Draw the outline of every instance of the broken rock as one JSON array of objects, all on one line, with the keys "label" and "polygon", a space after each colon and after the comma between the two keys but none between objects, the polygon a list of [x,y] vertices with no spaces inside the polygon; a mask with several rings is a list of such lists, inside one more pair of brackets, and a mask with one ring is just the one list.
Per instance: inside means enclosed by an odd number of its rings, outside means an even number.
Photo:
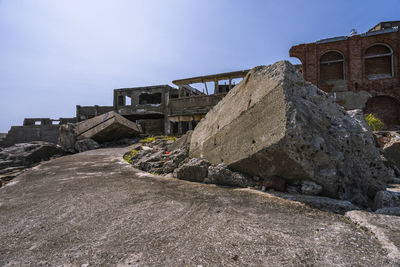
[{"label": "broken rock", "polygon": [[265,177],[280,176],[287,180],[311,180],[322,186],[322,195],[352,201],[353,203],[368,206],[368,199],[373,199],[377,191],[385,189],[385,182],[392,178],[393,172],[383,164],[379,149],[377,148],[371,131],[350,115],[330,97],[324,92],[302,78],[293,65],[286,61],[281,61],[269,66],[256,67],[216,105],[196,127],[192,135],[189,156],[206,159],[213,164],[225,163],[231,169],[255,176]]},{"label": "broken rock", "polygon": [[74,148],[75,146],[76,151],[80,152],[89,151],[87,150],[92,150],[100,148],[100,145],[95,141],[91,139],[81,139],[76,142]]},{"label": "broken rock", "polygon": [[37,163],[47,160],[54,156],[59,156],[64,155],[65,152],[61,149],[61,147],[52,143],[45,142],[41,141],[36,141],[29,143],[20,143],[4,149],[0,152],[0,170],[4,169],[8,169],[12,172],[15,168],[12,167],[30,167]]},{"label": "broken rock", "polygon": [[227,168],[227,166],[223,164],[219,164],[216,166],[210,166],[208,169],[208,182],[211,183],[220,185],[231,186],[245,187],[254,185],[254,181],[252,184],[252,180],[242,174],[237,172],[233,172]]},{"label": "broken rock", "polygon": [[383,146],[383,153],[386,159],[390,161],[392,163],[398,168],[400,168],[400,136],[398,133],[394,132],[389,132],[388,134],[389,142],[385,143]]},{"label": "broken rock", "polygon": [[271,176],[264,179],[263,184],[263,186],[267,189],[273,189],[282,192],[284,192],[286,187],[286,183],[284,179],[278,176]]},{"label": "broken rock", "polygon": [[387,191],[378,191],[376,195],[374,200],[374,204],[373,208],[376,210],[387,208],[389,208],[400,207],[400,194],[399,192]]},{"label": "broken rock", "polygon": [[302,194],[311,195],[317,195],[321,193],[323,188],[319,185],[311,181],[303,181],[302,183],[301,190]]},{"label": "broken rock", "polygon": [[207,160],[192,158],[189,162],[182,165],[182,166],[175,170],[175,174],[178,179],[191,181],[198,182],[204,182],[204,179],[207,177],[208,173],[208,168],[210,164]]}]

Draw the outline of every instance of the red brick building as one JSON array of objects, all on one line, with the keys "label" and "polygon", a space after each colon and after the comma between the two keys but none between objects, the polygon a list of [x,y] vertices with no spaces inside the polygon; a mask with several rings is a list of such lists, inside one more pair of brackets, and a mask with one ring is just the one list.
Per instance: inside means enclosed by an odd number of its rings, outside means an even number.
[{"label": "red brick building", "polygon": [[334,97],[336,101],[347,109],[363,109],[365,113],[373,113],[384,121],[387,128],[394,128],[400,124],[400,36],[399,28],[400,21],[381,22],[366,33],[330,38],[311,43],[293,46],[290,50],[290,56],[298,58],[302,64],[302,71],[304,79],[311,82]]}]

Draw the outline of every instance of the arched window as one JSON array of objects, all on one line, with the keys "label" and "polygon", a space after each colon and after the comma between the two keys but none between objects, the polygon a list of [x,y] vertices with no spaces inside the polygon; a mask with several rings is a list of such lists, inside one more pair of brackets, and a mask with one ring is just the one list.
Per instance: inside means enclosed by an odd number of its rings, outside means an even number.
[{"label": "arched window", "polygon": [[389,45],[383,44],[379,44],[371,46],[367,49],[364,56],[365,62],[365,74],[367,78],[372,80],[377,79],[389,78],[394,76],[393,69],[393,51]]},{"label": "arched window", "polygon": [[345,78],[344,65],[344,57],[340,52],[336,51],[330,51],[321,56],[320,61],[320,79],[321,83],[328,83],[331,81],[340,80],[344,80]]}]

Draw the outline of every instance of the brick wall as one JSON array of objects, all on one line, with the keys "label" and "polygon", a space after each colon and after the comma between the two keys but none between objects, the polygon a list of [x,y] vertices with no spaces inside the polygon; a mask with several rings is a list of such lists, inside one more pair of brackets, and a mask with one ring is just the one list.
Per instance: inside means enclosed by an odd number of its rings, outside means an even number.
[{"label": "brick wall", "polygon": [[[333,92],[331,84],[325,82],[326,79],[340,78],[340,71],[344,68],[343,82],[346,86],[346,90],[356,93],[362,91],[368,92],[371,98],[381,96],[389,97],[400,107],[400,40],[400,31],[391,32],[366,36],[362,34],[349,37],[344,37],[337,41],[319,42],[304,44],[293,46],[290,50],[290,56],[298,58],[302,63],[302,71],[304,79],[311,82],[326,92]],[[334,63],[328,65],[320,64],[321,57],[331,51],[336,51],[344,56],[344,63]],[[393,52],[393,56],[380,57],[376,58],[365,58],[365,56],[375,52],[384,53],[388,45]],[[369,103],[369,109],[379,111],[379,107],[373,108],[372,106],[383,101],[376,101]],[[386,46],[371,48],[373,45],[385,44]],[[388,77],[384,75],[376,75],[380,73],[386,73]],[[393,123],[393,119],[389,119],[391,124]],[[365,105],[359,107],[364,109]],[[395,123],[400,124],[400,120]],[[343,68],[339,65],[343,64]]]}]

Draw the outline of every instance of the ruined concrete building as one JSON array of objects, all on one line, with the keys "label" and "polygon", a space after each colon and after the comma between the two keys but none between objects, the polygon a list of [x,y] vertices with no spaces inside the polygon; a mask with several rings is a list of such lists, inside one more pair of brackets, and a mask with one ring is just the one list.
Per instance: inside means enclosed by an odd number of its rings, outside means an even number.
[{"label": "ruined concrete building", "polygon": [[[218,103],[235,84],[231,81],[234,79],[242,78],[247,74],[248,70],[238,71],[176,80],[172,82],[179,88],[175,88],[168,85],[161,85],[141,87],[115,89],[114,93],[113,106],[77,106],[77,110],[76,117],[78,121],[86,120],[107,112],[113,110],[128,119],[137,123],[142,129],[146,133],[154,135],[167,134],[182,134],[189,130],[192,130],[211,108]],[[212,94],[208,93],[207,82],[214,82],[214,89]],[[204,83],[204,90],[200,91],[190,85],[200,83]],[[228,84],[219,84],[223,80],[227,80]]]},{"label": "ruined concrete building", "polygon": [[[302,71],[304,79],[314,84],[334,97],[337,103],[348,109],[363,109],[365,113],[372,113],[383,120],[388,129],[398,128],[400,124],[400,44],[399,21],[391,21],[378,23],[366,33],[358,34],[353,30],[351,36],[344,36],[329,38],[310,43],[293,46],[289,52],[290,56],[298,58],[302,64]],[[24,126],[13,126],[4,140],[0,144],[11,145],[18,142],[41,141],[56,142],[58,135],[58,124],[63,124],[67,122],[80,122],[108,112],[113,111],[138,124],[145,133],[153,135],[166,134],[182,134],[194,128],[210,109],[218,103],[234,85],[233,80],[244,77],[249,70],[238,71],[183,79],[172,81],[178,88],[167,85],[114,89],[113,106],[76,106],[76,118],[54,120],[48,119],[25,119]],[[203,91],[196,89],[191,85],[204,83]],[[207,88],[207,82],[214,82],[214,88]],[[224,80],[229,83],[220,84]]]},{"label": "ruined concrete building", "polygon": [[25,118],[22,126],[12,126],[6,136],[0,141],[0,145],[5,146],[10,146],[17,143],[22,143],[34,141],[43,141],[53,143],[57,143],[59,134],[59,125],[65,124],[69,122],[76,122],[75,118],[60,118],[56,120],[48,118]]},{"label": "ruined concrete building", "polygon": [[[235,84],[231,82],[234,79],[243,78],[249,70],[245,70],[177,80],[172,82],[179,87],[175,88],[168,85],[161,85],[141,87],[115,89],[114,93],[113,106],[84,106],[76,105],[76,118],[61,118],[57,120],[53,120],[49,118],[25,118],[23,126],[12,126],[7,136],[0,141],[0,145],[5,146],[9,146],[18,143],[34,141],[44,141],[57,143],[59,125],[65,124],[69,122],[79,122],[87,120],[108,112],[114,111],[131,121],[135,122],[141,128],[144,133],[153,135],[172,134],[182,134],[189,130],[193,129],[212,107],[218,103]],[[194,83],[204,83],[204,88],[203,92],[191,86]],[[206,82],[214,82],[214,92],[209,94]],[[220,84],[221,80],[226,80],[229,84]]]},{"label": "ruined concrete building", "polygon": [[338,103],[348,109],[363,109],[365,114],[372,113],[383,120],[387,128],[397,127],[400,123],[400,64],[400,45],[399,20],[389,22],[381,22],[366,33],[343,36],[320,40],[313,43],[295,45],[290,50],[290,56],[298,58],[302,64],[302,70],[304,79],[311,82],[334,97]]}]

